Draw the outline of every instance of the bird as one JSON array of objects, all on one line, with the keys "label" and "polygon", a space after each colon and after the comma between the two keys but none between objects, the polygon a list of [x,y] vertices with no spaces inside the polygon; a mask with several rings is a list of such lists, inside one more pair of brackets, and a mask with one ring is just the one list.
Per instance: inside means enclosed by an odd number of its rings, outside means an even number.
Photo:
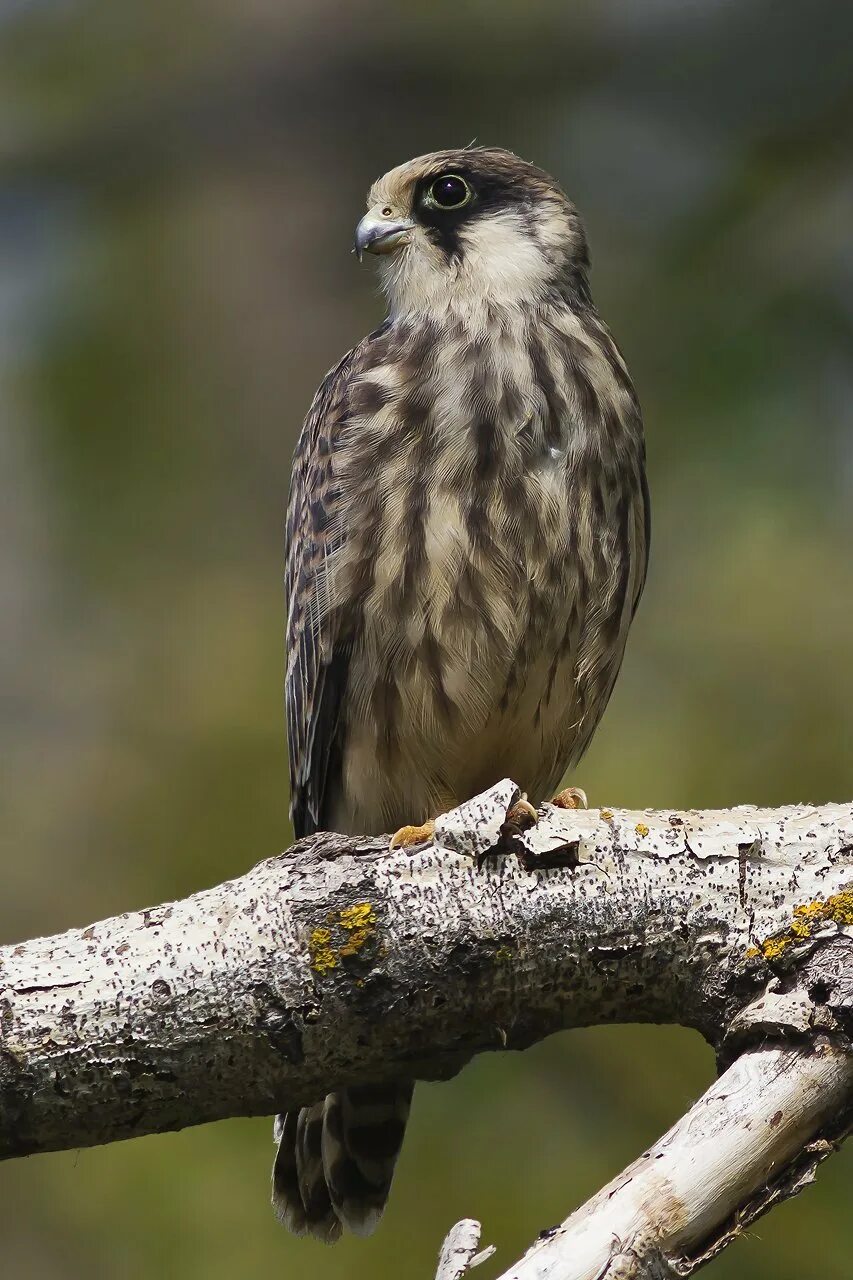
[{"label": "bird", "polygon": [[[376,256],[387,305],[386,319],[327,373],[309,410],[294,455],[287,519],[286,589],[288,606],[286,704],[291,780],[291,814],[296,838],[321,830],[377,835],[393,831],[402,845],[429,834],[434,817],[509,776],[533,799],[545,799],[583,755],[610,697],[646,577],[650,532],[642,414],[625,361],[591,300],[589,247],[580,214],[557,182],[543,170],[502,148],[473,146],[433,152],[400,164],[373,184],[355,234],[355,253]],[[384,1211],[412,1100],[412,1080],[345,1087],[276,1119],[272,1203],[286,1228],[332,1243],[346,1231],[370,1235]]]}]

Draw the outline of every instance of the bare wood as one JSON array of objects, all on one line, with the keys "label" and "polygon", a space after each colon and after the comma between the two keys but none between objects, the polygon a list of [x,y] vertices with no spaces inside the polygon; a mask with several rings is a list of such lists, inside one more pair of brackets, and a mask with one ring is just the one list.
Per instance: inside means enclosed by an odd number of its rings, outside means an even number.
[{"label": "bare wood", "polygon": [[481,1224],[474,1219],[462,1219],[453,1226],[444,1240],[440,1254],[435,1280],[459,1280],[471,1270],[485,1261],[495,1253],[495,1246],[489,1246],[478,1252],[481,1233]]},{"label": "bare wood", "polygon": [[[740,1070],[758,1045],[788,1039],[812,1046],[819,1036],[832,1060],[846,1061],[853,1010],[853,805],[693,813],[543,810],[538,826],[522,834],[500,832],[516,787],[507,781],[438,821],[435,844],[414,852],[388,851],[386,840],[318,835],[236,879],[185,900],[0,950],[0,1156],[88,1145],[237,1115],[264,1114],[316,1099],[333,1086],[397,1076],[440,1078],[452,1075],[476,1052],[525,1047],[559,1028],[612,1021],[668,1021],[696,1027],[717,1047],[722,1066]],[[820,1084],[836,1102],[850,1094],[846,1068]],[[781,1075],[792,1078],[791,1111],[808,1068],[791,1057]],[[528,1270],[517,1276],[575,1276],[567,1270]],[[816,1134],[824,1121],[818,1108],[803,1125]],[[747,1199],[759,1188],[736,1188]]]},{"label": "bare wood", "polygon": [[771,1047],[745,1052],[665,1136],[561,1225],[541,1238],[501,1280],[631,1280],[636,1277],[685,1277],[706,1263],[772,1204],[794,1194],[813,1179],[815,1166],[834,1149],[832,1141],[813,1137],[826,1127],[837,1141],[845,1134],[853,1083],[853,1055],[828,1042],[814,1049]]}]

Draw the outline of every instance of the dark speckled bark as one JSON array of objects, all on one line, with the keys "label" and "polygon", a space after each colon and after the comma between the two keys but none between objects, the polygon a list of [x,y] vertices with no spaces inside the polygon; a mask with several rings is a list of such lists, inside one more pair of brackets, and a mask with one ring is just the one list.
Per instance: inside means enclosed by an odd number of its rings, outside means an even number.
[{"label": "dark speckled bark", "polygon": [[844,1038],[850,1029],[853,913],[853,805],[693,813],[551,810],[513,848],[482,858],[497,840],[513,784],[503,784],[440,822],[441,847],[389,852],[386,841],[318,834],[237,879],[173,904],[121,916],[64,935],[5,947],[0,955],[0,1156],[95,1144],[240,1115],[268,1114],[313,1101],[333,1087],[405,1077],[448,1078],[479,1051],[520,1049],[563,1027],[618,1021],[668,1021],[697,1027],[727,1059],[767,1035]]}]

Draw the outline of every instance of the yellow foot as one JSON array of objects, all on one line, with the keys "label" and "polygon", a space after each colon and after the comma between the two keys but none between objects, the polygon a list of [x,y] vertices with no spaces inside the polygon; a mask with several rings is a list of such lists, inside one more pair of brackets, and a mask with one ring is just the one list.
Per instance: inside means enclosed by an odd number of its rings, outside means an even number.
[{"label": "yellow foot", "polygon": [[428,842],[433,838],[435,830],[435,820],[430,820],[420,826],[412,825],[406,825],[397,830],[391,837],[389,845],[390,849],[414,847]]},{"label": "yellow foot", "polygon": [[506,822],[519,830],[524,830],[537,823],[538,815],[536,808],[528,801],[526,793],[522,792],[519,798],[509,809],[506,816]]},{"label": "yellow foot", "polygon": [[572,809],[588,809],[588,803],[586,794],[582,789],[574,787],[569,787],[562,790],[551,800],[551,804],[556,807]]}]

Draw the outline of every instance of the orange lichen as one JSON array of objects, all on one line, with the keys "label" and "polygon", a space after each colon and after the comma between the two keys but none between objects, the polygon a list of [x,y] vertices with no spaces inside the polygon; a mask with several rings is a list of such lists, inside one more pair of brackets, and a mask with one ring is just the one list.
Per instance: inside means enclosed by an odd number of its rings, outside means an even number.
[{"label": "orange lichen", "polygon": [[747,959],[760,956],[769,961],[778,960],[789,946],[811,938],[820,926],[829,923],[846,926],[853,926],[853,890],[844,890],[823,900],[819,899],[796,906],[791,923],[785,930],[766,939],[746,952]]}]

